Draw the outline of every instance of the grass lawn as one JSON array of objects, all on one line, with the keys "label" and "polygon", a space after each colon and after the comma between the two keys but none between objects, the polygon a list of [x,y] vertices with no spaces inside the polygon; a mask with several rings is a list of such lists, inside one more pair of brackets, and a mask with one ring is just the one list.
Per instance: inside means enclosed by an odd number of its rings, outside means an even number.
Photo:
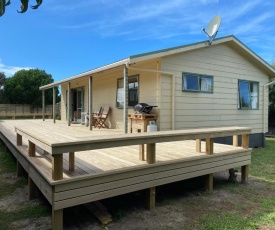
[{"label": "grass lawn", "polygon": [[[238,230],[259,229],[266,230],[275,229],[275,139],[267,139],[265,148],[254,149],[252,153],[252,162],[250,169],[248,184],[233,183],[227,181],[228,176],[228,172],[222,172],[214,175],[214,189],[213,193],[205,192],[202,187],[203,181],[202,177],[194,179],[157,187],[156,198],[157,203],[155,211],[150,212],[145,209],[144,199],[144,192],[132,193],[108,199],[102,201],[109,211],[113,216],[114,221],[107,226],[102,226],[81,206],[64,210],[65,229],[160,229],[215,230],[219,229]],[[16,204],[12,203],[17,195],[27,190],[27,180],[25,177],[15,178],[16,162],[13,156],[9,152],[5,152],[4,144],[0,141],[0,229],[46,229],[50,227],[51,207],[46,201],[40,198],[35,201],[19,200]],[[46,217],[49,225],[42,225]]]}]

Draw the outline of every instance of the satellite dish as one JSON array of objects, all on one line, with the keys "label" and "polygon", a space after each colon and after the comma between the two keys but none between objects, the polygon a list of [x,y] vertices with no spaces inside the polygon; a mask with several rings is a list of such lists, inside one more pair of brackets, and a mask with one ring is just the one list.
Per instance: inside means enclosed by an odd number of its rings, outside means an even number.
[{"label": "satellite dish", "polygon": [[202,29],[205,33],[210,39],[209,41],[209,45],[211,45],[212,42],[217,34],[222,20],[221,16],[214,16],[209,23],[207,28],[202,28]]}]

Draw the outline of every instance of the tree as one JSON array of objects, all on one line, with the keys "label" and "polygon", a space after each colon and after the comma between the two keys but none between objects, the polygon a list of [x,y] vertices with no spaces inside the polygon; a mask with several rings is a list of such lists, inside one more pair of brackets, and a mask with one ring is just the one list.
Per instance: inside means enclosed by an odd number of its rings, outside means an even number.
[{"label": "tree", "polygon": [[[34,69],[28,70],[21,70],[15,73],[13,77],[6,79],[4,87],[4,95],[8,102],[12,104],[30,104],[34,106],[34,107],[42,105],[42,93],[39,89],[40,86],[52,83],[54,81],[51,75],[46,73],[44,70]],[[53,95],[52,90],[45,90],[45,104],[52,104],[53,100]],[[56,96],[58,93],[58,89],[56,86]],[[57,95],[56,101],[57,101],[58,97]]]},{"label": "tree", "polygon": [[4,85],[6,78],[6,76],[4,72],[0,72],[0,104],[2,104],[6,102],[4,95]]},{"label": "tree", "polygon": [[[0,0],[0,18],[3,14],[4,16],[6,6],[10,5],[11,3],[11,1],[9,0],[8,1],[4,0]],[[21,0],[21,7],[20,5],[21,11],[19,11],[17,10],[18,13],[25,13],[28,9],[29,0]],[[40,5],[41,5],[43,0],[36,0],[37,4],[33,6],[31,4],[31,8],[34,9],[38,9]]]}]

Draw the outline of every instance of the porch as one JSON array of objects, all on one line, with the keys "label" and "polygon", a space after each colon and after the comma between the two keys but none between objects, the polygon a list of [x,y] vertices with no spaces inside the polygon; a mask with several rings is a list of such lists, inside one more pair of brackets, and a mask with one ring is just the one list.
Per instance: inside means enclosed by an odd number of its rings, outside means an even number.
[{"label": "porch", "polygon": [[[90,130],[80,125],[65,126],[63,122],[53,123],[47,120],[43,122],[36,120],[0,121],[1,137],[18,161],[18,176],[23,168],[29,174],[29,198],[31,199],[35,186],[42,192],[52,206],[52,229],[62,229],[63,217],[63,209],[69,207],[139,190],[147,189],[149,194],[148,205],[150,209],[154,208],[155,186],[204,175],[206,175],[206,188],[211,191],[213,187],[213,173],[235,167],[242,166],[242,182],[247,182],[248,166],[251,161],[251,149],[248,149],[248,135],[252,130],[248,128],[232,127],[187,130],[167,131],[152,133],[125,134],[120,130],[110,129]],[[214,143],[214,137],[233,136],[234,140],[234,146]],[[145,162],[139,159],[139,144],[147,144],[147,156]],[[242,135],[242,147],[238,147],[237,135]]]}]

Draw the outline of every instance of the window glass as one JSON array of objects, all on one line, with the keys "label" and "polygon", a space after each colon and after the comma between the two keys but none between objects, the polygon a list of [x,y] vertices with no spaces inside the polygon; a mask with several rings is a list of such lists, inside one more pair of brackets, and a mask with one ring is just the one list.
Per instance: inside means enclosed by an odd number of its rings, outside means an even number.
[{"label": "window glass", "polygon": [[[138,76],[130,76],[128,79],[128,106],[135,106],[137,103],[138,105]],[[117,80],[117,90],[116,107],[119,108],[123,108],[124,104],[124,79],[122,78]]]},{"label": "window glass", "polygon": [[212,78],[206,77],[201,77],[200,80],[201,91],[210,92],[212,92]]},{"label": "window glass", "polygon": [[239,106],[237,106],[241,109],[258,109],[258,94],[259,84],[256,82],[243,81],[239,80]]},{"label": "window glass", "polygon": [[185,85],[186,89],[193,90],[199,90],[198,77],[198,76],[187,75],[186,77],[185,75]]},{"label": "window glass", "polygon": [[208,92],[213,92],[213,77],[211,76],[200,75],[184,73],[183,76],[183,90],[189,91]]}]

